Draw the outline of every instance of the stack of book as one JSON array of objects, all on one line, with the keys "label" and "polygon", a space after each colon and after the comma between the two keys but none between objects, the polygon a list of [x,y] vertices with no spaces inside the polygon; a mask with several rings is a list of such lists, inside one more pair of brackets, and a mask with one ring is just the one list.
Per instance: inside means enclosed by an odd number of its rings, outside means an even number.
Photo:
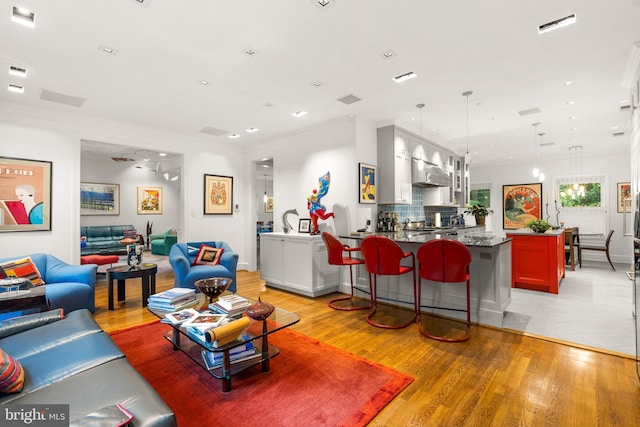
[{"label": "stack of book", "polygon": [[[229,351],[229,355],[231,364],[237,363],[249,360],[258,359],[262,356],[261,352],[256,350],[252,342],[249,341],[230,350]],[[223,361],[223,352],[215,352],[204,350],[202,350],[202,356],[207,369],[211,370],[211,369],[222,366]],[[248,337],[240,337],[239,339],[244,340],[248,339]]]},{"label": "stack of book", "polygon": [[219,297],[217,301],[209,305],[209,310],[219,313],[228,315],[230,317],[237,317],[241,315],[251,303],[248,299],[238,295],[233,294],[231,295],[226,295]]},{"label": "stack of book", "polygon": [[174,312],[184,309],[197,302],[196,294],[194,289],[184,288],[175,288],[157,293],[153,295],[149,296],[147,305],[149,309]]}]

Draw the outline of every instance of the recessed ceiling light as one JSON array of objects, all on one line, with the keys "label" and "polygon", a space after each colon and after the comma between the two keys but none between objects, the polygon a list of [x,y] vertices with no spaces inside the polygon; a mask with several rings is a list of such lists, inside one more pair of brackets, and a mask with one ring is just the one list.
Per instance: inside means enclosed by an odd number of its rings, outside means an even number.
[{"label": "recessed ceiling light", "polygon": [[572,131],[576,131],[579,129],[575,128],[571,128],[568,130]]},{"label": "recessed ceiling light", "polygon": [[161,157],[166,157],[167,155],[168,154],[164,152],[160,152],[158,155]]},{"label": "recessed ceiling light", "polygon": [[108,54],[115,55],[117,52],[117,50],[111,47],[104,45],[99,45],[98,48],[98,50]]},{"label": "recessed ceiling light", "polygon": [[11,75],[17,76],[19,77],[26,78],[27,76],[27,70],[25,69],[13,66],[10,66],[9,73]]},{"label": "recessed ceiling light", "polygon": [[312,4],[313,4],[320,9],[323,10],[327,9],[335,4],[335,0],[310,0]]},{"label": "recessed ceiling light", "polygon": [[413,72],[409,72],[395,77],[392,79],[397,83],[398,83],[417,77],[417,76],[418,75]]},{"label": "recessed ceiling light", "polygon": [[324,84],[320,81],[315,81],[311,83],[314,87],[319,87],[323,85]]},{"label": "recessed ceiling light", "polygon": [[259,129],[254,127],[253,127],[246,129],[246,132],[251,133],[253,133],[259,131]]},{"label": "recessed ceiling light", "polygon": [[274,104],[270,102],[265,102],[267,103],[263,104],[265,107],[269,108],[274,106]]},{"label": "recessed ceiling light", "polygon": [[571,81],[566,81],[563,83],[565,86],[569,86],[573,84],[573,82]]},{"label": "recessed ceiling light", "polygon": [[199,83],[204,86],[210,85],[209,84],[209,82],[205,80],[201,80]]},{"label": "recessed ceiling light", "polygon": [[9,92],[20,93],[20,94],[24,93],[24,87],[17,85],[9,84],[8,87]]},{"label": "recessed ceiling light", "polygon": [[617,126],[613,126],[609,128],[612,130],[615,130],[620,128]]},{"label": "recessed ceiling light", "polygon": [[576,18],[576,14],[572,14],[567,16],[538,26],[538,33],[541,34],[567,26],[576,23],[577,19]]},{"label": "recessed ceiling light", "polygon": [[297,117],[299,117],[298,118],[306,115],[309,114],[305,111],[300,110],[300,111],[295,112],[291,114],[292,116]]},{"label": "recessed ceiling light", "polygon": [[398,55],[397,54],[394,50],[390,49],[389,50],[383,51],[380,55],[383,59],[387,60],[393,58],[394,58]]},{"label": "recessed ceiling light", "polygon": [[574,105],[575,103],[575,101],[569,101],[565,104],[570,105]]},{"label": "recessed ceiling light", "polygon": [[240,135],[238,134],[234,134],[236,133],[229,135],[228,138],[235,139],[240,137]]},{"label": "recessed ceiling light", "polygon": [[34,29],[35,23],[35,14],[26,9],[14,6],[13,5],[12,12],[11,21],[15,23],[23,25]]},{"label": "recessed ceiling light", "polygon": [[151,0],[150,0],[132,0],[134,1],[138,4],[145,7],[149,5],[147,4],[151,2]]},{"label": "recessed ceiling light", "polygon": [[629,102],[628,100],[624,99],[623,100],[619,100],[618,103],[622,105],[624,104],[628,104]]},{"label": "recessed ceiling light", "polygon": [[567,119],[571,120],[575,120],[577,118],[574,116],[572,116]]},{"label": "recessed ceiling light", "polygon": [[248,47],[244,49],[243,52],[244,53],[248,56],[254,56],[260,53],[256,49],[249,47]]}]

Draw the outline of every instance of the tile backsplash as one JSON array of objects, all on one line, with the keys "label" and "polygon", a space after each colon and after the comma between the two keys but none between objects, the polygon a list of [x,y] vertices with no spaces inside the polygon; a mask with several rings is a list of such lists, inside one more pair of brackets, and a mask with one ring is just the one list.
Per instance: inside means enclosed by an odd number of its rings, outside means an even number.
[{"label": "tile backsplash", "polygon": [[458,206],[423,206],[423,189],[419,187],[412,187],[412,205],[378,205],[378,212],[382,212],[383,214],[397,212],[399,221],[402,222],[407,218],[411,221],[425,221],[425,225],[430,226],[434,225],[434,219],[435,213],[440,212],[442,219],[442,226],[448,225],[449,217],[458,213]]}]

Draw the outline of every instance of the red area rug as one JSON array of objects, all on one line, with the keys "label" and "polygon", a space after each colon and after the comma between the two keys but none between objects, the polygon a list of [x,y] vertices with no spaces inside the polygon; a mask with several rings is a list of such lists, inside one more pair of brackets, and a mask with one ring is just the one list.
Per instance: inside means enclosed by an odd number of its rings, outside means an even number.
[{"label": "red area rug", "polygon": [[269,343],[279,347],[282,352],[270,362],[270,372],[264,373],[256,366],[232,378],[232,392],[221,393],[221,381],[214,378],[180,351],[173,352],[171,344],[161,337],[170,326],[158,322],[111,333],[111,337],[126,355],[131,364],[144,376],[176,414],[180,427],[209,425],[214,426],[365,426],[387,404],[413,381],[412,377],[287,329],[271,334]]}]

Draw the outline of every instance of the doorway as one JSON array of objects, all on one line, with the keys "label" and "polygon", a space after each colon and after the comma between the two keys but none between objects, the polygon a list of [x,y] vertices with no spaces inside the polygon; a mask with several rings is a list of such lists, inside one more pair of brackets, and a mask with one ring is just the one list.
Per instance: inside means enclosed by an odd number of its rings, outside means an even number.
[{"label": "doorway", "polygon": [[273,162],[273,158],[266,158],[256,162],[255,166],[256,210],[256,268],[260,270],[260,234],[267,233],[273,232],[274,226],[274,203]]}]

